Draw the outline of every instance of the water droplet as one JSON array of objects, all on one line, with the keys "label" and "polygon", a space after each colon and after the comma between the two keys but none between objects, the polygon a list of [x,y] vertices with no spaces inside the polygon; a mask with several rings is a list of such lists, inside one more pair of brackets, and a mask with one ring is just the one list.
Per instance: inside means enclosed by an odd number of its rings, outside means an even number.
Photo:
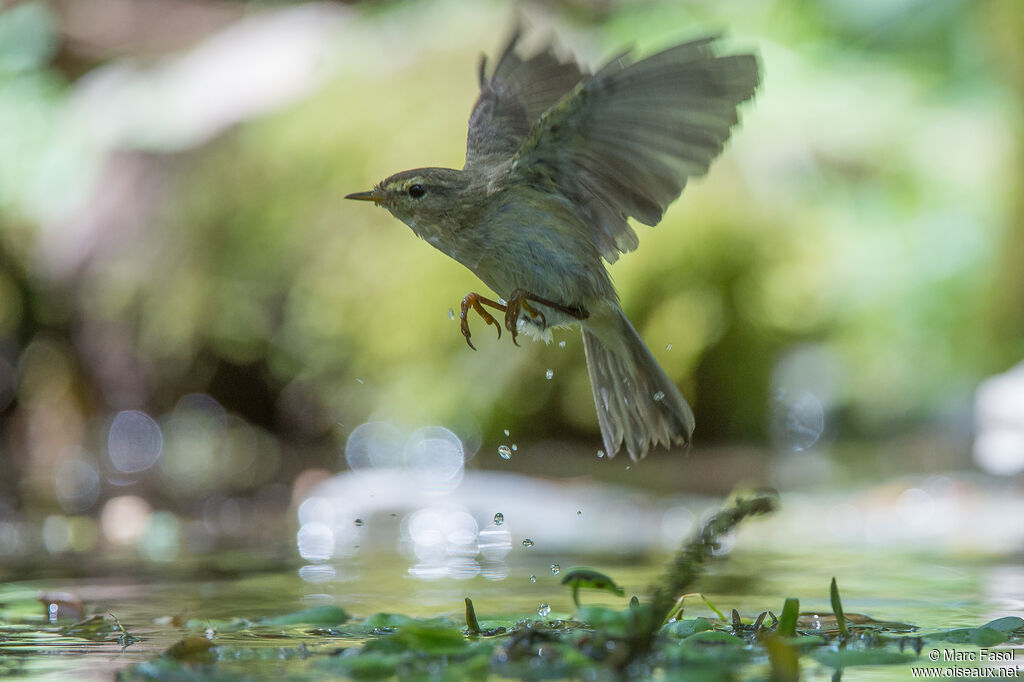
[{"label": "water droplet", "polygon": [[498,447],[498,452],[501,457],[506,460],[510,460],[512,450],[506,445],[502,445]]},{"label": "water droplet", "polygon": [[558,564],[552,564],[550,567],[551,571],[553,575],[558,575],[560,572],[560,565]]},{"label": "water droplet", "polygon": [[504,429],[504,434],[506,437],[510,435],[510,433],[509,429]]},{"label": "water droplet", "polygon": [[558,347],[561,348],[565,348],[566,344],[567,343],[563,340],[558,342]]},{"label": "water droplet", "polygon": [[505,299],[501,298],[499,298],[498,301],[501,306],[505,306],[507,305],[507,301]]},{"label": "water droplet", "polygon": [[512,443],[511,449],[513,452],[517,451],[517,444]]},{"label": "water droplet", "polygon": [[629,465],[628,464],[625,468],[626,471],[630,471],[631,470],[631,466]]},{"label": "water droplet", "polygon": [[356,382],[360,384],[364,384],[364,380],[360,378],[356,377]]},{"label": "water droplet", "polygon": [[546,603],[542,603],[538,608],[537,612],[540,617],[545,618],[550,614],[551,610],[550,605]]},{"label": "water droplet", "polygon": [[665,395],[665,393],[661,391],[657,391],[653,396],[654,401],[660,401],[664,399]]},{"label": "water droplet", "polygon": [[549,368],[550,369],[546,369],[545,376],[547,380],[551,380],[552,379],[554,374],[553,370]]},{"label": "water droplet", "polygon": [[495,526],[500,526],[504,523],[504,518],[503,513],[499,512],[494,515],[493,519]]},{"label": "water droplet", "polygon": [[453,309],[449,308],[447,312],[449,320],[453,320],[455,319],[455,315]]},{"label": "water droplet", "polygon": [[666,351],[671,351],[673,346],[673,344],[672,343],[668,343],[666,346]]},{"label": "water droplet", "polygon": [[364,521],[360,518],[356,518],[354,522],[355,527],[360,527],[364,525]]},{"label": "water droplet", "polygon": [[532,583],[536,583],[536,576],[532,574],[529,577],[529,581]]},{"label": "water droplet", "polygon": [[529,538],[527,538],[522,541],[523,548],[530,548],[534,546],[534,542]]},{"label": "water droplet", "polygon": [[603,450],[598,450],[597,452],[597,456],[598,458],[602,458],[606,455],[605,454]]}]

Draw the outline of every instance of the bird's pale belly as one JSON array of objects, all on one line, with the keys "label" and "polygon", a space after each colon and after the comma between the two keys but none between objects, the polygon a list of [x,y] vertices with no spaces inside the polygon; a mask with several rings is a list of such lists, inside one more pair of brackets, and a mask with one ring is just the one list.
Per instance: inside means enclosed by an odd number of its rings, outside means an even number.
[{"label": "bird's pale belly", "polygon": [[517,288],[567,307],[582,306],[594,298],[616,297],[600,256],[585,235],[582,226],[567,224],[566,217],[557,215],[558,211],[534,210],[527,216],[520,210],[506,208],[476,226],[460,230],[449,254],[471,270],[490,288],[501,297],[508,298]]}]

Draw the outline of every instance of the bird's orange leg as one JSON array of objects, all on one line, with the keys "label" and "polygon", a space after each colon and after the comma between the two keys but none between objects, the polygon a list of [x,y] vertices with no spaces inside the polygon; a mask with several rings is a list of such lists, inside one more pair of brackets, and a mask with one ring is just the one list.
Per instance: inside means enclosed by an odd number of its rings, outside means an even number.
[{"label": "bird's orange leg", "polygon": [[527,301],[532,301],[552,308],[580,320],[588,318],[590,314],[580,306],[566,306],[532,294],[522,289],[517,288],[511,294],[505,310],[505,327],[511,332],[513,343],[518,346],[516,339],[518,332],[518,322],[521,312],[525,311],[532,319],[539,319],[543,328],[547,326],[546,318],[543,313],[531,306]]},{"label": "bird's orange leg", "polygon": [[532,296],[523,289],[518,288],[513,291],[508,300],[505,312],[505,326],[511,334],[514,345],[519,345],[517,341],[518,329],[518,322],[521,312],[525,311],[531,318],[535,319],[539,318],[541,323],[542,327],[546,327],[546,319],[543,313],[530,306],[527,300]]},{"label": "bird's orange leg", "polygon": [[539,318],[542,326],[546,327],[547,323],[544,314],[530,305],[528,301],[542,304],[579,320],[587,319],[590,313],[580,306],[566,306],[532,294],[522,289],[515,289],[506,304],[486,298],[474,292],[467,294],[462,300],[460,316],[461,331],[471,349],[477,350],[471,341],[471,333],[469,329],[467,316],[470,309],[475,310],[488,325],[495,325],[500,340],[501,326],[496,320],[483,306],[487,306],[505,313],[505,327],[511,332],[513,343],[518,346],[518,320],[523,310],[534,319]]},{"label": "bird's orange leg", "polygon": [[488,325],[494,325],[497,330],[498,337],[500,340],[501,332],[501,326],[491,314],[482,306],[487,305],[500,311],[506,311],[506,306],[487,298],[483,297],[476,293],[472,292],[464,297],[461,304],[460,320],[461,322],[461,331],[468,344],[473,350],[477,350],[470,340],[471,334],[468,324],[467,314],[470,308],[476,311]]}]

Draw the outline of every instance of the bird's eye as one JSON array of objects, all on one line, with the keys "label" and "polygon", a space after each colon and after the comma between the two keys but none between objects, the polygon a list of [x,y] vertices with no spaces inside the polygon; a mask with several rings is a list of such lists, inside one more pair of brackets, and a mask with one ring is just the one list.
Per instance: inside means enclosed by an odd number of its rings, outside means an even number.
[{"label": "bird's eye", "polygon": [[420,184],[411,184],[407,190],[410,197],[416,199],[420,198],[424,196],[426,192],[425,188]]}]

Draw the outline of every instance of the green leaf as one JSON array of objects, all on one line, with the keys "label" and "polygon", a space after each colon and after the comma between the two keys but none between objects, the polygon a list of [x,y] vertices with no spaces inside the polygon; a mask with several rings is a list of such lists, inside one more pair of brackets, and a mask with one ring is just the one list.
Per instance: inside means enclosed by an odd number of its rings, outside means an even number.
[{"label": "green leaf", "polygon": [[996,630],[1000,632],[1009,633],[1024,627],[1024,618],[1013,616],[1008,616],[993,620],[981,627]]},{"label": "green leaf", "polygon": [[684,638],[689,637],[699,632],[707,631],[713,629],[713,625],[706,619],[701,617],[690,620],[676,621],[664,627],[663,630],[667,633],[680,638]]},{"label": "green leaf", "polygon": [[471,634],[479,634],[481,630],[479,623],[477,619],[472,601],[469,597],[465,597],[465,615],[467,631]]},{"label": "green leaf", "polygon": [[408,649],[434,655],[449,655],[463,652],[469,645],[458,627],[440,627],[418,623],[414,623],[400,628],[398,632],[388,638],[404,643]]},{"label": "green leaf", "polygon": [[1009,638],[1008,634],[986,626],[983,626],[971,631],[969,641],[981,647],[988,647],[1003,643]]},{"label": "green leaf", "polygon": [[306,624],[328,626],[341,624],[347,621],[349,617],[347,613],[339,607],[331,605],[322,605],[312,607],[299,611],[283,615],[265,618],[257,622],[258,625],[271,626],[282,626]]},{"label": "green leaf", "polygon": [[837,669],[853,666],[872,665],[892,665],[906,663],[916,660],[917,655],[884,649],[857,650],[845,648],[837,650],[820,650],[810,654],[813,658],[824,665]]},{"label": "green leaf", "polygon": [[327,670],[333,674],[345,675],[357,680],[373,680],[384,679],[394,676],[399,659],[397,656],[370,652],[364,652],[357,655],[348,655],[334,658],[320,663],[319,667]]},{"label": "green leaf", "polygon": [[924,636],[924,639],[943,641],[954,643],[968,643],[974,630],[973,628],[958,628],[950,630],[938,632]]},{"label": "green leaf", "polygon": [[702,593],[699,595],[704,602],[723,622],[727,620],[724,614]]},{"label": "green leaf", "polygon": [[395,614],[379,612],[370,616],[363,621],[362,626],[369,628],[397,628],[414,622],[414,618],[400,614]]},{"label": "green leaf", "polygon": [[1024,619],[1014,616],[1008,616],[993,620],[986,624],[977,628],[958,628],[926,635],[925,639],[944,641],[955,643],[971,643],[981,646],[992,646],[1007,641],[1012,633],[1024,626]]},{"label": "green leaf", "polygon": [[799,613],[799,600],[795,598],[788,598],[785,602],[779,621],[777,632],[781,637],[796,637],[796,624]]},{"label": "green leaf", "polygon": [[618,596],[624,596],[624,590],[616,584],[612,578],[593,569],[582,567],[577,567],[567,571],[560,583],[571,587],[574,602],[579,609],[578,593],[581,588],[595,589],[610,592]]},{"label": "green leaf", "polygon": [[840,637],[845,639],[848,635],[846,622],[835,577],[833,576],[831,581],[830,590],[830,598],[833,611],[837,620]]},{"label": "green leaf", "polygon": [[733,646],[745,648],[746,644],[744,640],[738,637],[722,632],[711,630],[709,631],[699,632],[690,637],[685,640],[684,644],[692,646]]}]

